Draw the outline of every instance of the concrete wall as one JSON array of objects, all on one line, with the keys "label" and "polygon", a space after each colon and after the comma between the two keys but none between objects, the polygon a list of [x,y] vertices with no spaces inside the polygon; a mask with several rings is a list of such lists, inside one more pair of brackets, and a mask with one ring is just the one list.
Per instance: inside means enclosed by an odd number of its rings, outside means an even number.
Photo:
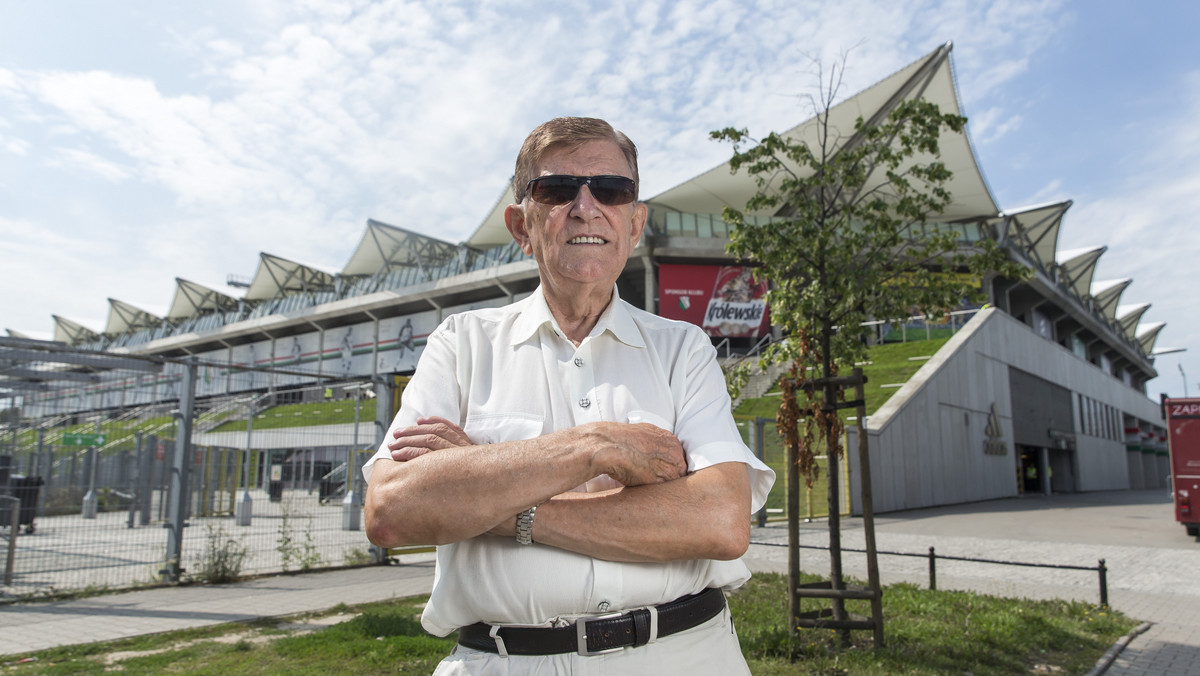
[{"label": "concrete wall", "polygon": [[1141,452],[1142,459],[1144,482],[1144,488],[1165,488],[1167,485],[1165,475],[1170,474],[1169,461],[1167,462],[1168,467],[1164,473],[1163,469],[1162,456],[1158,456],[1155,452]]},{"label": "concrete wall", "polygon": [[[1017,457],[1015,453],[1010,367],[1022,370],[1069,390],[1075,403],[1080,393],[1143,421],[1161,422],[1157,404],[1066,349],[1036,334],[1031,328],[995,308],[981,311],[936,354],[866,422],[875,512],[885,512],[1017,496]],[[1130,486],[1130,462],[1123,441],[1081,433],[1076,412],[1074,430],[1073,471],[1069,483],[1078,491],[1126,489]],[[856,431],[851,427],[848,457],[851,474],[851,510],[862,513]],[[989,420],[995,421],[998,434],[987,435]],[[868,383],[866,387],[879,387],[881,383]]]},{"label": "concrete wall", "polygon": [[1136,451],[1130,451],[1126,453],[1129,477],[1129,488],[1132,490],[1140,490],[1146,488],[1145,483],[1140,452]]}]

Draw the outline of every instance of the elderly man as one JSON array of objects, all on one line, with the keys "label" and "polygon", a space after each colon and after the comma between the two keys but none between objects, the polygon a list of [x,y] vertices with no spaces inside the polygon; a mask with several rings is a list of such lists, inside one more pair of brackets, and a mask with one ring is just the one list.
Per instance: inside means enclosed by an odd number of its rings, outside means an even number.
[{"label": "elderly man", "polygon": [[748,547],[750,514],[764,502],[775,475],[744,446],[731,416],[729,397],[709,339],[698,327],[657,317],[621,301],[614,285],[646,225],[647,207],[639,202],[636,150],[631,140],[600,119],[560,118],[541,125],[528,136],[518,156],[513,184],[515,203],[505,209],[505,222],[517,244],[538,263],[540,286],[530,297],[508,306],[449,316],[429,338],[388,438],[367,465],[366,520],[368,537],[378,545],[437,544],[437,567],[432,595],[422,617],[422,626],[437,636],[459,630],[459,644],[436,673],[679,673],[747,673],[722,592],[740,586],[750,574],[739,558]]}]

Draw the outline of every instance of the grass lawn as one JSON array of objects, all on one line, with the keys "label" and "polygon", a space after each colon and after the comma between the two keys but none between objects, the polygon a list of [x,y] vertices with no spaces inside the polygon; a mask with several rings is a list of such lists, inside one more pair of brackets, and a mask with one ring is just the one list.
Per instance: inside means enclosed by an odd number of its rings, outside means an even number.
[{"label": "grass lawn", "polygon": [[[966,592],[925,590],[909,583],[884,587],[885,648],[873,649],[871,631],[856,631],[851,633],[852,645],[848,650],[839,649],[834,630],[802,630],[801,644],[794,649],[795,662],[790,659],[783,618],[786,614],[785,577],[775,574],[757,574],[730,599],[744,653],[755,675],[810,674],[920,675],[1007,674],[1035,673],[1082,674],[1088,671],[1116,640],[1138,623],[1112,610],[1080,602],[1007,599]],[[847,602],[848,611],[869,616],[868,602]],[[803,611],[828,606],[829,601],[806,601]]]},{"label": "grass lawn", "polygon": [[889,343],[872,347],[869,354],[870,364],[863,366],[864,374],[868,380],[865,389],[866,410],[868,416],[877,411],[899,388],[883,386],[903,384],[924,365],[927,357],[931,357],[950,339],[950,336],[928,340],[904,343]]},{"label": "grass lawn", "polygon": [[[805,629],[799,645],[789,647],[783,620],[786,612],[785,579],[778,574],[757,574],[729,600],[744,651],[753,674],[950,674],[1085,673],[1111,645],[1137,623],[1120,614],[1080,602],[1013,600],[961,592],[924,590],[908,584],[885,587],[884,606],[886,647],[873,649],[870,632],[853,632],[851,648],[839,649],[834,631]],[[20,675],[119,672],[130,674],[428,674],[453,645],[453,639],[427,636],[418,623],[423,597],[331,609],[333,626],[319,630],[303,629],[308,618],[287,618],[243,624],[239,623],[51,650],[5,658],[3,673]],[[853,603],[847,604],[852,612],[867,613]]]},{"label": "grass lawn", "polygon": [[[871,347],[867,364],[862,367],[868,383],[864,386],[867,416],[877,411],[899,388],[883,386],[903,384],[923,366],[928,357],[932,357],[951,337],[944,337],[904,343],[887,343]],[[764,397],[744,400],[734,409],[735,416],[762,417],[774,420],[780,403],[779,390],[776,386]],[[852,399],[853,391],[847,391],[847,398]],[[844,415],[854,415],[849,411]],[[844,368],[842,375],[847,375]]]},{"label": "grass lawn", "polygon": [[[254,420],[254,427],[259,430],[337,424],[353,424],[355,417],[355,401],[342,399],[331,401],[281,405],[259,412]],[[106,436],[105,452],[127,450],[133,450],[136,446],[136,433],[155,434],[162,438],[174,438],[174,419],[167,415],[136,420],[108,421],[102,424],[101,430]],[[239,411],[224,411],[219,414],[225,421],[211,431],[217,432],[246,431],[247,424],[244,413]],[[95,426],[91,422],[54,428],[48,442],[57,444],[61,433],[95,433]],[[18,433],[17,444],[22,449],[37,448],[37,430],[24,430]],[[376,403],[368,401],[362,404],[359,417],[363,421],[374,420]]]},{"label": "grass lawn", "polygon": [[[174,431],[174,419],[168,415],[144,418],[140,420],[108,421],[102,424],[101,431],[106,437],[105,449],[118,450],[131,450],[136,447],[136,433],[173,437]],[[89,423],[73,424],[49,430],[46,441],[52,444],[58,444],[62,434],[71,433],[91,434],[96,432],[95,424]],[[27,429],[18,432],[16,444],[22,451],[37,448],[37,429]],[[84,447],[62,447],[66,452],[81,451]]]},{"label": "grass lawn", "polygon": [[[353,424],[355,417],[355,401],[351,399],[341,399],[325,402],[315,402],[279,405],[260,412],[255,416],[254,429],[259,430],[337,424]],[[247,421],[243,418],[232,418],[212,431],[216,432],[245,431],[247,426]],[[359,413],[360,421],[369,421],[375,418],[375,404],[373,400],[362,403]]]}]

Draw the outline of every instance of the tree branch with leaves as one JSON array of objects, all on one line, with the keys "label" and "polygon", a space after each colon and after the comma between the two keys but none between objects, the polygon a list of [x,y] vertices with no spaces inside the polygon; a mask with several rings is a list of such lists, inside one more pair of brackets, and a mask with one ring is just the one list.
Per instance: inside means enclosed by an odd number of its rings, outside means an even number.
[{"label": "tree branch with leaves", "polygon": [[[873,320],[895,320],[916,313],[938,317],[968,301],[980,302],[985,298],[983,280],[992,273],[1019,279],[1025,273],[990,236],[964,243],[958,231],[935,222],[953,200],[947,185],[953,174],[940,157],[940,136],[963,133],[967,118],[940,110],[936,104],[920,99],[900,101],[877,125],[858,120],[847,135],[830,123],[838,82],[838,70],[814,102],[816,136],[813,145],[777,132],[755,140],[746,130],[730,128],[712,132],[712,138],[733,144],[731,171],[751,175],[758,189],[742,209],[725,208],[724,218],[731,228],[728,252],[751,263],[771,282],[767,297],[773,322],[787,337],[767,348],[761,362],[789,364],[777,420],[783,440],[808,487],[818,478],[817,440],[821,439],[832,464],[841,453],[841,422],[831,402],[822,402],[810,381],[830,379],[865,357],[872,329],[863,323]],[[841,541],[836,536],[836,486],[831,485],[831,543]],[[798,486],[788,485],[790,506]],[[835,568],[840,576],[840,552],[831,552],[836,558]]]}]

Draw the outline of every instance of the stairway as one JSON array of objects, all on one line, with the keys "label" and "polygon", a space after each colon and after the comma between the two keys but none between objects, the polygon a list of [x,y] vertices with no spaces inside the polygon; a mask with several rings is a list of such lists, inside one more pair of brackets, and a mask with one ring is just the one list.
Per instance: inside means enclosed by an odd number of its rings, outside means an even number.
[{"label": "stairway", "polygon": [[762,397],[775,385],[781,375],[787,372],[788,366],[784,364],[772,364],[764,371],[755,363],[752,367],[752,372],[747,382],[732,405],[736,408],[742,400]]}]

